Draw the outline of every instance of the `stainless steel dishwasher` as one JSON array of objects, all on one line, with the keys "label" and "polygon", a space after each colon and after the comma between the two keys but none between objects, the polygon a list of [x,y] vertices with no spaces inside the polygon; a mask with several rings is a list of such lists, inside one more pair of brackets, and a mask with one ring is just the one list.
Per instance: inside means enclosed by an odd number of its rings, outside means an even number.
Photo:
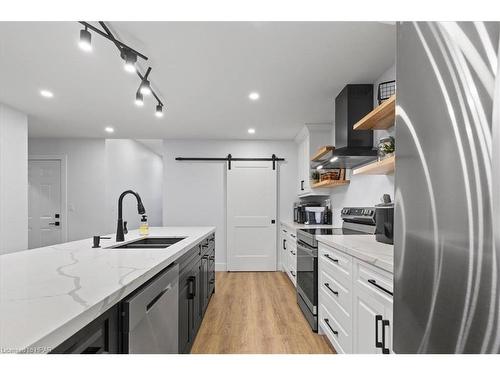
[{"label": "stainless steel dishwasher", "polygon": [[123,352],[133,354],[178,354],[178,285],[179,265],[174,263],[125,299],[122,306],[123,328]]}]

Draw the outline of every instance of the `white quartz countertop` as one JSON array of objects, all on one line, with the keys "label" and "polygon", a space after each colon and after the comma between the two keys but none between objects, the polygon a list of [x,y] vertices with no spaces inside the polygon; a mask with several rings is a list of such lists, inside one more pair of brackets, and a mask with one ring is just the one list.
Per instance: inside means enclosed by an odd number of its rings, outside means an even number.
[{"label": "white quartz countertop", "polygon": [[283,225],[284,225],[293,230],[304,229],[325,228],[334,228],[335,226],[330,224],[330,225],[307,224],[299,224],[295,222],[283,220],[279,222]]},{"label": "white quartz countertop", "polygon": [[[110,240],[101,240],[101,248],[96,249],[92,248],[92,239],[88,239],[8,254],[0,256],[0,353],[25,352],[45,353],[51,350],[78,331],[181,256],[207,236],[215,231],[215,227],[152,227],[148,237],[187,237],[166,249],[105,249],[116,244],[113,234]],[[125,243],[141,238],[137,231],[130,231],[125,237]]]},{"label": "white quartz countertop", "polygon": [[316,238],[319,242],[344,252],[354,257],[392,273],[393,273],[394,255],[394,246],[376,241],[375,235],[317,235]]}]

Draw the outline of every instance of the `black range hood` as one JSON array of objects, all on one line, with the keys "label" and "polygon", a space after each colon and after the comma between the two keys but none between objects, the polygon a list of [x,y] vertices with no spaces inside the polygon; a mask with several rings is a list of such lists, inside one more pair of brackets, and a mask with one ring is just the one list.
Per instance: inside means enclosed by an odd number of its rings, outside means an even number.
[{"label": "black range hood", "polygon": [[374,161],[377,157],[377,151],[373,146],[373,130],[353,130],[353,126],[357,122],[373,109],[373,105],[374,101],[372,84],[348,84],[338,95],[335,100],[335,149],[324,159],[323,168],[342,168],[351,169]]}]

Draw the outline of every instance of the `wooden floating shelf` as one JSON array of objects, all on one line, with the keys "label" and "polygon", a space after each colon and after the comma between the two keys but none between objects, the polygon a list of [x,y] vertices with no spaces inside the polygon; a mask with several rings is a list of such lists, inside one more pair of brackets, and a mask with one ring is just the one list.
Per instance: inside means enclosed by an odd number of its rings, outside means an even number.
[{"label": "wooden floating shelf", "polygon": [[390,157],[365,165],[353,170],[353,175],[363,174],[376,175],[385,175],[393,173],[395,169],[395,155]]},{"label": "wooden floating shelf", "polygon": [[329,153],[335,149],[335,147],[333,146],[322,146],[311,159],[311,161],[316,162],[321,161],[323,156],[327,155]]},{"label": "wooden floating shelf", "polygon": [[365,116],[352,127],[355,130],[387,129],[394,126],[395,117],[395,113],[396,95],[392,95],[391,97],[378,106],[373,110]]},{"label": "wooden floating shelf", "polygon": [[339,186],[343,186],[348,184],[351,182],[348,180],[325,180],[320,182],[312,184],[311,187],[312,188],[331,188]]}]

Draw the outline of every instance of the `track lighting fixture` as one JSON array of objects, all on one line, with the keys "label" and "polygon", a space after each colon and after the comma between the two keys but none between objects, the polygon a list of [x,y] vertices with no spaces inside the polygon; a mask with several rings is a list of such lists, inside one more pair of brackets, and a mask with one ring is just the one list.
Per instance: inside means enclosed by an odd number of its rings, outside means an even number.
[{"label": "track lighting fixture", "polygon": [[163,106],[160,104],[159,103],[156,107],[156,111],[155,113],[156,117],[160,118],[163,117]]},{"label": "track lighting fixture", "polygon": [[91,39],[91,35],[89,31],[88,32],[87,27],[86,27],[80,31],[80,35],[79,46],[83,51],[89,52],[92,50]]},{"label": "track lighting fixture", "polygon": [[142,93],[138,92],[136,94],[135,104],[138,106],[142,107],[144,104],[143,96]]},{"label": "track lighting fixture", "polygon": [[140,70],[140,66],[137,65],[137,61],[139,57],[145,61],[147,61],[148,57],[129,46],[117,39],[115,37],[105,22],[99,21],[100,28],[84,21],[78,22],[85,27],[80,32],[80,36],[79,45],[82,50],[87,51],[92,51],[91,38],[91,30],[95,35],[99,35],[111,41],[119,51],[121,57],[124,61],[124,69],[128,72],[137,74],[141,81],[139,88],[136,93],[135,104],[138,106],[144,106],[144,95],[152,95],[157,102],[155,115],[158,117],[163,117],[163,103],[162,101],[152,88],[151,83],[148,77],[152,70],[149,66],[144,76]]}]

